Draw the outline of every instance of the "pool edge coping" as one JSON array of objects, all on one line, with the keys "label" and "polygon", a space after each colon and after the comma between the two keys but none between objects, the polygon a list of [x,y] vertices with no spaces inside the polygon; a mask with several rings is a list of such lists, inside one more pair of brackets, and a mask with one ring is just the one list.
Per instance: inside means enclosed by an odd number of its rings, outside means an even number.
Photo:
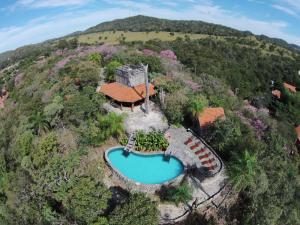
[{"label": "pool edge coping", "polygon": [[[126,183],[125,184],[129,186],[130,189],[134,188],[144,192],[152,193],[160,189],[161,187],[166,186],[171,184],[175,184],[182,180],[186,173],[186,166],[184,162],[182,160],[175,156],[171,155],[173,157],[174,157],[182,163],[183,167],[183,171],[181,174],[174,178],[170,180],[160,184],[145,184],[137,182],[129,178],[124,175],[114,166],[112,164],[108,157],[108,153],[113,150],[120,148],[124,148],[126,146],[116,146],[110,148],[106,150],[104,156],[106,163],[112,171],[112,173],[116,174],[118,178],[119,178]],[[163,154],[164,156],[164,151],[151,152],[147,153],[133,150],[131,152],[136,154],[143,155],[152,155]],[[151,188],[151,190],[148,189]]]}]

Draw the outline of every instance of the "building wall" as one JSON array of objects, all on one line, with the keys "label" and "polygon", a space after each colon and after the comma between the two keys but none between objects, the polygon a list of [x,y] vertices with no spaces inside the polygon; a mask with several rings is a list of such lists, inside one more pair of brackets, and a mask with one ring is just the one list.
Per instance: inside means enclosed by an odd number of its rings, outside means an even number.
[{"label": "building wall", "polygon": [[116,82],[123,84],[130,87],[136,86],[144,83],[145,81],[145,77],[144,70],[143,72],[140,68],[136,69],[129,69],[129,67],[123,67],[125,68],[120,68],[116,70]]}]

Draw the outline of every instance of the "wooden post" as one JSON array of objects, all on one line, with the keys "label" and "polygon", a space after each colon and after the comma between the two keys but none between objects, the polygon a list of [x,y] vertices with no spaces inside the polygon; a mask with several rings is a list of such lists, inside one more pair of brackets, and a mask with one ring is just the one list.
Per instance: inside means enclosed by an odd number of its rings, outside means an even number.
[{"label": "wooden post", "polygon": [[133,112],[134,107],[134,103],[132,103],[131,106],[131,111]]},{"label": "wooden post", "polygon": [[149,114],[149,88],[148,73],[148,65],[145,66],[142,64],[143,67],[145,72],[145,83],[146,91],[145,104],[145,108],[146,114]]},{"label": "wooden post", "polygon": [[123,110],[122,102],[120,102],[120,109]]}]

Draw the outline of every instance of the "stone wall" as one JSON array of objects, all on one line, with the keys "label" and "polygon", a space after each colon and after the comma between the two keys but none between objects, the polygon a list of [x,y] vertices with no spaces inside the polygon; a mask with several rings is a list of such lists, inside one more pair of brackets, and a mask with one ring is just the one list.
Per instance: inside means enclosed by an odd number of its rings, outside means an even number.
[{"label": "stone wall", "polygon": [[135,66],[137,67],[132,67],[128,65],[126,65],[122,67],[117,69],[116,72],[116,82],[123,84],[127,86],[132,87],[142,84],[145,82],[145,72],[143,68],[141,67]]}]

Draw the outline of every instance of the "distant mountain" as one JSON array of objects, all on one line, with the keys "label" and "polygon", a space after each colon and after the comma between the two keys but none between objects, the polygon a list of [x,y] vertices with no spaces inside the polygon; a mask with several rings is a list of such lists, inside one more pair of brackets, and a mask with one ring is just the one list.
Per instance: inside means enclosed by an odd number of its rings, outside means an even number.
[{"label": "distant mountain", "polygon": [[162,19],[151,17],[139,15],[137,16],[130,17],[123,19],[119,19],[108,22],[101,23],[82,32],[77,32],[72,35],[74,35],[114,30],[125,31],[141,32],[146,31],[165,31],[172,32],[193,33],[206,34],[210,35],[225,36],[230,36],[243,37],[251,35],[251,36],[255,36],[259,39],[272,43],[291,50],[295,50],[300,51],[300,47],[294,44],[290,44],[283,40],[278,38],[271,38],[267,36],[263,35],[255,35],[249,31],[240,31],[235,29],[220,25],[205,22],[201,21],[185,20],[174,20]]},{"label": "distant mountain", "polygon": [[200,21],[182,20],[170,20],[138,15],[139,16],[130,17],[123,19],[118,19],[110,22],[106,22],[102,23],[90,28],[82,33],[90,33],[97,32],[114,30],[138,32],[139,31],[166,31],[171,32],[194,33],[198,33],[211,35],[230,36],[246,36],[249,32],[242,32],[235,29],[229,28],[224,26]]},{"label": "distant mountain", "polygon": [[[136,32],[161,31],[174,32],[203,34],[219,36],[239,37],[256,36],[260,40],[277,45],[298,53],[300,52],[300,47],[294,44],[290,44],[281,39],[273,38],[263,35],[255,35],[248,31],[241,31],[224,26],[201,21],[185,20],[169,20],[139,15],[137,16],[130,17],[123,19],[119,19],[108,22],[101,23],[84,31],[78,31],[63,37],[61,38],[80,36],[78,35],[107,31],[129,31]],[[53,46],[54,41],[62,38],[55,39],[49,40],[42,43],[24,46],[12,51],[8,51],[0,54],[0,69],[20,59],[42,54],[47,54]]]}]

